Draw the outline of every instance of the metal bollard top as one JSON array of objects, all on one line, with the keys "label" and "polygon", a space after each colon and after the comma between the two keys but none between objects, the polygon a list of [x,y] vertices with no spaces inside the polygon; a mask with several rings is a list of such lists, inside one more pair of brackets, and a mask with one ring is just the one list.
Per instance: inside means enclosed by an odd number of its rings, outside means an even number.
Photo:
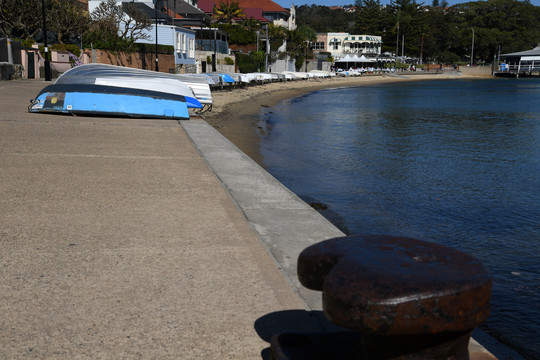
[{"label": "metal bollard top", "polygon": [[331,239],[311,246],[301,253],[298,260],[298,277],[303,285],[313,290],[322,290],[324,311],[327,318],[336,324],[368,334],[379,335],[418,335],[471,330],[488,319],[491,291],[491,275],[482,263],[467,254],[442,245],[408,238],[376,235],[358,235]]}]

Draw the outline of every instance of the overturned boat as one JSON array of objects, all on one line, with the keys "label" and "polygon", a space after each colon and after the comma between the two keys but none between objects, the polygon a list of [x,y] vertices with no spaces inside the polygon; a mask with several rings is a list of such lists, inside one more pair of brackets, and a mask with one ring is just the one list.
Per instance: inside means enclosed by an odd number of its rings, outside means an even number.
[{"label": "overturned boat", "polygon": [[201,74],[178,74],[177,77],[191,89],[194,95],[198,101],[202,104],[202,108],[197,112],[201,113],[207,111],[211,111],[213,103],[213,100],[211,91],[210,86],[216,83],[209,77],[205,75]]},{"label": "overturned boat", "polygon": [[29,112],[46,112],[76,114],[126,116],[132,117],[185,119],[189,118],[189,108],[199,109],[203,107],[190,88],[175,75],[144,70],[101,64],[87,64],[75,67],[67,71],[58,78],[55,83],[44,88],[33,101],[29,108]]}]

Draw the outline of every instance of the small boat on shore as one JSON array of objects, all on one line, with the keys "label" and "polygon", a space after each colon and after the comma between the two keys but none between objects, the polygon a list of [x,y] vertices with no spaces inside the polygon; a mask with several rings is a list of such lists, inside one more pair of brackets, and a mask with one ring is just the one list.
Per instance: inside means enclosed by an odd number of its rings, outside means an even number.
[{"label": "small boat on shore", "polygon": [[58,78],[55,83],[44,88],[37,96],[29,108],[29,112],[45,112],[75,114],[104,115],[157,118],[189,119],[189,108],[199,109],[203,107],[190,88],[175,75],[102,64],[88,64],[78,66],[67,71]]},{"label": "small boat on shore", "polygon": [[197,99],[202,105],[203,107],[199,112],[204,112],[211,109],[213,104],[213,100],[210,86],[216,83],[210,78],[204,75],[194,74],[178,74],[178,78],[183,82],[190,88]]}]

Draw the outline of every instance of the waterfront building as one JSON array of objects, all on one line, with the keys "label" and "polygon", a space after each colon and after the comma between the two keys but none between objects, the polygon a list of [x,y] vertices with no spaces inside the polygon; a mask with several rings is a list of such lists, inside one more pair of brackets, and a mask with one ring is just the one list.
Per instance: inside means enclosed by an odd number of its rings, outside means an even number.
[{"label": "waterfront building", "polygon": [[381,54],[382,37],[374,35],[352,35],[348,33],[338,32],[340,33],[335,33],[317,34],[317,40],[309,45],[315,53],[326,52],[336,60],[344,58],[347,55],[351,55],[364,56],[375,61]]},{"label": "waterfront building", "polygon": [[336,63],[335,65],[339,67],[354,65],[362,66],[368,64],[371,66],[383,68],[386,67],[392,67],[397,58],[388,53],[381,54],[382,37],[375,35],[358,35],[341,32],[338,33],[321,33],[317,34],[317,40],[310,43],[310,49],[316,54],[319,59],[332,57]]},{"label": "waterfront building", "polygon": [[529,76],[536,75],[540,76],[540,44],[532,50],[505,54],[500,55],[503,61],[495,73],[495,75],[502,76],[513,76],[518,77],[521,75]]}]

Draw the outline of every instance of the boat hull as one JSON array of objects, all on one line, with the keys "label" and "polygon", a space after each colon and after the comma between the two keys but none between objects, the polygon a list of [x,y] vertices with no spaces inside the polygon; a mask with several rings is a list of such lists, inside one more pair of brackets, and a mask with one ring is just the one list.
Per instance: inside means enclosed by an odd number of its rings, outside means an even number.
[{"label": "boat hull", "polygon": [[29,109],[30,112],[40,112],[93,115],[108,115],[134,117],[182,119],[189,119],[189,111],[184,96],[137,89],[89,84],[82,85],[66,84],[54,84],[46,87],[40,92]]}]

